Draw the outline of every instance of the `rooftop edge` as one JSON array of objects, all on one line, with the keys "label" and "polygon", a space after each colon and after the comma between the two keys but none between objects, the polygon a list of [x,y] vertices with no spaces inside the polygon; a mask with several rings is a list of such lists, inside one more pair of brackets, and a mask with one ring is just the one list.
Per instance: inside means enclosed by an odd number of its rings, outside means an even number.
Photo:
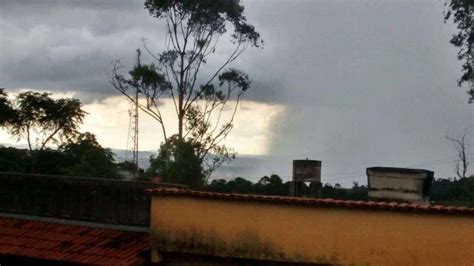
[{"label": "rooftop edge", "polygon": [[366,201],[340,200],[328,198],[324,199],[277,196],[269,196],[245,194],[238,194],[222,193],[199,191],[170,188],[147,189],[147,191],[153,195],[158,196],[169,196],[188,197],[204,199],[208,199],[238,201],[243,201],[264,202],[280,204],[302,205],[320,207],[331,207],[355,209],[383,210],[388,211],[401,211],[406,212],[444,214],[457,215],[465,215],[474,216],[474,208],[437,205],[432,205],[413,203]]}]

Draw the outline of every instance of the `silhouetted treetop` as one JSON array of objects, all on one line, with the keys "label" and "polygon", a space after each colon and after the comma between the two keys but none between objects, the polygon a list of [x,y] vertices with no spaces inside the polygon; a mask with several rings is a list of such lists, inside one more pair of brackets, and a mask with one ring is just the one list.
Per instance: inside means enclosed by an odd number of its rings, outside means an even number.
[{"label": "silhouetted treetop", "polygon": [[239,0],[150,0],[145,1],[145,8],[149,11],[152,16],[159,18],[166,18],[175,21],[186,21],[187,27],[198,28],[206,31],[210,31],[222,34],[226,32],[226,21],[230,22],[234,27],[234,31],[232,35],[233,39],[239,41],[245,41],[250,43],[256,47],[260,46],[263,42],[260,37],[260,35],[251,24],[247,23],[246,18],[243,14],[244,9]]},{"label": "silhouetted treetop", "polygon": [[[474,42],[474,0],[446,0],[445,4],[447,7],[444,18],[445,22],[451,18],[456,25],[458,32],[451,37],[450,43],[459,48],[458,54],[458,58],[462,63],[462,74],[458,81],[458,85],[460,86],[465,82],[472,81],[474,78],[474,74],[473,70],[474,66],[474,52],[473,48]],[[474,99],[474,90],[472,86],[468,93],[471,97],[469,101],[471,104]]]},{"label": "silhouetted treetop", "polygon": [[6,92],[5,92],[3,88],[0,88],[0,127],[4,126],[12,119],[14,115],[14,111],[11,104],[7,97],[8,96]]},{"label": "silhouetted treetop", "polygon": [[38,134],[37,140],[39,149],[43,150],[50,142],[58,144],[62,141],[75,137],[78,133],[78,129],[83,120],[86,113],[83,109],[79,100],[66,98],[56,99],[51,98],[49,93],[41,93],[28,91],[19,94],[12,105],[12,116],[8,121],[5,126],[11,134],[19,139],[26,138],[30,150],[33,150],[32,143],[33,133]]}]

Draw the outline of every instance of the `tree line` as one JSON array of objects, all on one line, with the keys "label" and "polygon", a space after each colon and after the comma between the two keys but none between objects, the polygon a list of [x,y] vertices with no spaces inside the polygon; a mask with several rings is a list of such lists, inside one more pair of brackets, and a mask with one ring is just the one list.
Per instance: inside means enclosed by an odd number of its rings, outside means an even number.
[{"label": "tree line", "polygon": [[[285,182],[277,175],[272,175],[263,177],[254,183],[241,177],[229,180],[219,179],[213,180],[207,185],[205,189],[213,192],[270,195],[289,196],[290,182]],[[433,180],[432,187],[430,198],[432,204],[436,204],[454,206],[474,207],[474,174],[469,177],[463,178],[444,178]],[[339,184],[332,185],[328,183],[322,185],[319,197],[324,198],[329,198],[345,200],[368,200],[368,195],[367,186],[360,185],[355,181],[351,188],[344,188]]]},{"label": "tree line", "polygon": [[[212,192],[229,193],[254,194],[265,195],[289,196],[291,182],[289,181],[284,182],[278,175],[274,174],[269,176],[264,176],[254,183],[241,177],[238,177],[230,180],[218,179],[213,180],[207,185],[205,189]],[[334,198],[348,200],[367,200],[367,187],[354,182],[352,188],[344,188],[339,184],[332,185],[328,183],[322,185],[319,197],[326,198]]]},{"label": "tree line", "polygon": [[70,98],[63,98],[55,99],[48,93],[42,93],[30,91],[19,93],[13,100],[4,89],[0,89],[0,126],[8,131],[15,139],[27,141],[27,149],[18,149],[10,147],[0,147],[0,171],[44,174],[116,178],[118,177],[118,168],[113,159],[114,154],[108,149],[102,147],[96,139],[95,135],[89,132],[80,132],[79,128],[86,114],[79,100]]}]

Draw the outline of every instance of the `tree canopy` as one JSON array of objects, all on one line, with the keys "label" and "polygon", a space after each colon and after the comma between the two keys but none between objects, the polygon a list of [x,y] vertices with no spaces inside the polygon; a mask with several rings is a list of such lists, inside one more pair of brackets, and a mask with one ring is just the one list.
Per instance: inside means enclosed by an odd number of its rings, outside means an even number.
[{"label": "tree canopy", "polygon": [[[66,98],[56,99],[51,98],[49,93],[41,93],[28,91],[19,94],[13,103],[9,103],[10,113],[8,121],[4,125],[12,135],[20,139],[26,139],[30,150],[33,150],[35,142],[39,150],[44,150],[47,144],[53,143],[58,145],[61,143],[77,136],[79,125],[81,124],[86,113],[83,109],[79,100]],[[36,135],[36,139],[34,140],[32,135]]]},{"label": "tree canopy", "polygon": [[[122,65],[118,61],[114,63],[113,70],[110,80],[111,84],[144,112],[148,114],[160,125],[165,147],[167,142],[177,144],[174,136],[186,142],[195,149],[194,153],[201,162],[203,171],[207,176],[224,162],[234,158],[234,151],[223,143],[233,127],[233,121],[243,94],[250,88],[250,79],[246,73],[230,66],[248,47],[261,47],[263,42],[253,25],[249,24],[244,14],[244,8],[239,0],[224,0],[220,1],[202,0],[146,0],[145,7],[151,15],[166,24],[165,49],[156,54],[144,40],[144,49],[153,60],[151,64],[144,64],[141,60],[141,51],[137,50],[137,64],[125,75],[121,73]],[[227,56],[220,58],[222,62],[214,69],[202,70],[211,56],[216,52],[220,38],[227,32],[231,28],[230,38],[234,48]],[[171,99],[176,114],[176,118],[164,117],[162,113],[164,99]],[[169,133],[169,120],[177,122],[177,132]],[[231,110],[230,118],[226,119],[222,113],[226,110]]]},{"label": "tree canopy", "polygon": [[200,188],[206,183],[205,174],[202,165],[202,161],[196,153],[196,148],[192,142],[181,139],[176,136],[173,136],[165,143],[161,145],[158,155],[150,157],[150,166],[147,171],[149,176],[158,176],[162,182],[182,184],[188,185],[194,188]]},{"label": "tree canopy", "polygon": [[73,139],[69,139],[67,143],[63,143],[59,148],[55,150],[47,148],[40,150],[27,150],[8,147],[0,147],[0,172],[30,173],[52,175],[78,176],[87,177],[114,178],[119,178],[118,169],[113,157],[113,153],[108,149],[103,148],[96,140],[93,134],[87,132],[80,134]]},{"label": "tree canopy", "polygon": [[0,127],[4,126],[10,122],[14,116],[14,111],[10,101],[9,102],[8,96],[4,89],[0,87]]},{"label": "tree canopy", "polygon": [[108,149],[103,148],[98,142],[94,134],[87,132],[78,135],[74,140],[70,140],[66,143],[60,146],[59,150],[62,152],[65,158],[65,163],[62,171],[67,175],[93,177],[118,178],[118,170],[117,166],[114,162],[114,154]]},{"label": "tree canopy", "polygon": [[[458,32],[452,36],[450,43],[459,48],[458,54],[458,58],[462,63],[462,74],[458,81],[458,85],[461,86],[464,82],[472,82],[474,78],[474,74],[473,70],[474,66],[474,52],[473,48],[474,42],[474,1],[470,0],[447,0],[446,4],[447,8],[444,19],[446,21],[452,18],[452,21],[456,24]],[[474,100],[474,87],[471,83],[471,87],[468,93],[470,97],[469,101],[471,104]]]},{"label": "tree canopy", "polygon": [[[108,149],[104,149],[98,142],[92,132],[80,133],[79,128],[86,114],[79,100],[67,98],[53,99],[50,94],[29,91],[18,94],[14,100],[8,99],[7,94],[4,90],[0,88],[0,125],[8,130],[11,134],[19,139],[26,138],[28,145],[28,150],[5,147],[0,147],[0,171],[59,175],[118,178],[118,170],[113,157],[113,153]],[[52,149],[47,145],[52,143],[56,144],[58,149]]]},{"label": "tree canopy", "polygon": [[[246,18],[243,14],[245,8],[240,4],[240,0],[222,0],[218,1],[208,0],[146,0],[145,7],[151,15],[157,18],[169,19],[171,23],[177,22],[178,25],[186,24],[187,32],[191,31],[202,32],[215,32],[221,34],[226,32],[226,22],[230,22],[234,28],[234,32],[231,37],[237,42],[249,42],[255,46],[259,46],[262,42],[259,34],[251,24],[247,23]],[[172,28],[172,30],[180,30]]]}]

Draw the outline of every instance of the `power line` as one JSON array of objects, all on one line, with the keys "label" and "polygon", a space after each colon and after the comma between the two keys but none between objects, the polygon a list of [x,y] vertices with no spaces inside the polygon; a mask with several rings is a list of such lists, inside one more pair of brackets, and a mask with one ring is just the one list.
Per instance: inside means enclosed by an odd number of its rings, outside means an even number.
[{"label": "power line", "polygon": [[337,173],[329,173],[324,175],[327,176],[333,176],[348,175],[359,174],[364,173],[359,171],[355,171],[353,172]]}]

